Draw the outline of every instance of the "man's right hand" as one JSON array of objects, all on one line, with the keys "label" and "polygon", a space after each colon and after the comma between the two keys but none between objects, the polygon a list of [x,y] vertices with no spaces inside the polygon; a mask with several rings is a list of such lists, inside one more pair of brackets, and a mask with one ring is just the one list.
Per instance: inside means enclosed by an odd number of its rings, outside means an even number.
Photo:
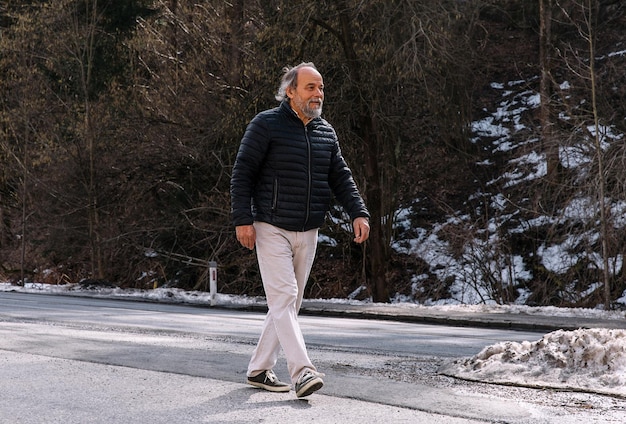
[{"label": "man's right hand", "polygon": [[236,236],[238,241],[245,247],[251,250],[254,249],[256,238],[256,233],[253,225],[242,225],[236,227]]}]

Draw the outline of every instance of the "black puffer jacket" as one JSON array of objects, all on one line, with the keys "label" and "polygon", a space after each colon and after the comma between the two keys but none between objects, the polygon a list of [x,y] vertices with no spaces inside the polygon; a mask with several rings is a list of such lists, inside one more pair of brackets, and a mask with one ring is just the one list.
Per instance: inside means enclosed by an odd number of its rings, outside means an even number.
[{"label": "black puffer jacket", "polygon": [[285,100],[279,107],[259,113],[249,124],[242,139],[233,170],[230,189],[232,222],[236,226],[252,224],[255,220],[265,222],[290,231],[305,231],[319,227],[323,224],[333,194],[353,220],[358,217],[370,217],[354,182],[351,172],[342,156],[334,129],[322,118],[315,118],[305,126]]}]

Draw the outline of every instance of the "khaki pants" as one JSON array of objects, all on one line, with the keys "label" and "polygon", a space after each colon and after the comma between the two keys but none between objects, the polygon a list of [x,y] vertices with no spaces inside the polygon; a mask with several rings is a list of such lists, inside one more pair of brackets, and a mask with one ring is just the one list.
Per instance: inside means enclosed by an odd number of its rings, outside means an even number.
[{"label": "khaki pants", "polygon": [[287,231],[263,222],[255,222],[256,238],[256,252],[268,306],[268,310],[260,337],[248,367],[247,376],[255,376],[263,371],[272,369],[276,364],[281,346],[285,355],[291,379],[294,384],[305,368],[316,370],[309,358],[302,333],[298,321],[298,313],[302,302],[304,289],[307,282],[316,252],[318,229],[302,232]]}]

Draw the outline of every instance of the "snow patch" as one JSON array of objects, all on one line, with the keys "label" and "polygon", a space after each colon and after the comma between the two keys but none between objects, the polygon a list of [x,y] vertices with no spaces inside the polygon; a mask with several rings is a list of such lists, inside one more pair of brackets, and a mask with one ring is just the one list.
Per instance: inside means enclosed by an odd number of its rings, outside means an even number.
[{"label": "snow patch", "polygon": [[439,371],[443,374],[469,380],[503,384],[512,384],[529,387],[562,389],[591,392],[626,397],[626,331],[614,329],[583,329],[574,331],[555,331],[534,342],[502,342],[487,347],[471,358],[452,362],[443,366]]}]

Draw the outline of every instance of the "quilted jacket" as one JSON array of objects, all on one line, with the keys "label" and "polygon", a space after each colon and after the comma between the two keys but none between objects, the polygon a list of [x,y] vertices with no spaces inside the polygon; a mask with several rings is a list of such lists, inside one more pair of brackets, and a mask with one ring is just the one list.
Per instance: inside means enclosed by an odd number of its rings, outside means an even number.
[{"label": "quilted jacket", "polygon": [[278,107],[259,113],[249,124],[242,139],[233,169],[230,188],[232,221],[235,226],[252,224],[255,220],[265,222],[289,231],[307,231],[321,226],[329,209],[333,195],[352,219],[369,216],[352,176],[351,172],[342,156],[335,131],[328,122],[321,118],[315,118],[305,126],[287,102],[283,101]]}]

